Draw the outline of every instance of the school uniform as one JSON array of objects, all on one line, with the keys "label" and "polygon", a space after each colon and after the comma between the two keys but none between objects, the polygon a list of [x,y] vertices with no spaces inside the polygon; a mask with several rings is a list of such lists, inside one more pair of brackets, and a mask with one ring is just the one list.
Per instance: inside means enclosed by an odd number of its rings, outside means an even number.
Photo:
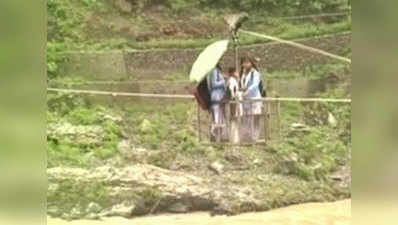
[{"label": "school uniform", "polygon": [[[219,68],[215,68],[208,74],[207,79],[208,90],[209,90],[211,101],[211,105],[210,109],[212,114],[213,124],[218,126],[227,124],[225,122],[225,109],[224,103],[222,103],[226,95],[226,83],[224,78]],[[221,128],[221,136],[225,136],[226,130],[225,128]],[[211,129],[212,135],[216,135],[215,132],[214,134],[215,130],[213,127]]]},{"label": "school uniform", "polygon": [[[230,120],[229,139],[231,143],[235,143],[236,144],[240,142],[239,137],[239,117],[242,116],[243,110],[242,104],[240,103],[230,103]],[[227,87],[229,90],[230,94],[230,98],[233,100],[242,100],[239,84],[238,78],[234,77],[235,76],[230,76],[227,82]]]},{"label": "school uniform", "polygon": [[[243,141],[254,142],[258,140],[260,135],[261,128],[260,123],[260,115],[262,114],[263,102],[261,101],[243,101],[243,113],[241,134],[241,138]],[[262,74],[253,68],[247,73],[242,74],[241,82],[241,86],[244,91],[243,96],[243,100],[259,100],[262,98],[261,93],[259,86],[261,79]]]},{"label": "school uniform", "polygon": [[[257,71],[253,67],[252,70],[247,73],[242,75],[241,82],[241,86],[245,91],[243,95],[243,98],[249,100],[253,100],[260,99],[262,98],[259,86],[261,79],[262,74]],[[243,104],[244,114],[249,115],[260,115],[262,112],[262,107],[263,103],[260,101],[257,101],[253,102],[246,102]]]}]

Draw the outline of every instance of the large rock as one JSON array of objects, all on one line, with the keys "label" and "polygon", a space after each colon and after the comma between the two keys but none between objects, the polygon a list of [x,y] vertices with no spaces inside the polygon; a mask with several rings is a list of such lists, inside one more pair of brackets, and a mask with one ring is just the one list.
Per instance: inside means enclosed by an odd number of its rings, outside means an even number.
[{"label": "large rock", "polygon": [[[101,211],[99,214],[103,216],[118,216],[127,217],[159,212],[169,212],[208,211],[215,210],[219,213],[221,211],[228,211],[226,207],[222,207],[220,211],[220,205],[228,205],[228,209],[237,209],[248,202],[255,204],[254,198],[250,195],[250,191],[241,191],[241,187],[235,186],[227,187],[217,186],[206,180],[199,177],[176,171],[172,171],[149,165],[139,164],[133,166],[122,168],[115,168],[107,166],[100,167],[90,170],[74,168],[52,168],[47,170],[48,179],[50,184],[57,183],[59,187],[49,190],[49,205],[52,209],[56,206],[62,207],[62,204],[69,205],[73,205],[72,202],[62,202],[70,199],[63,200],[58,198],[52,198],[59,195],[68,196],[78,195],[74,201],[82,201],[84,203],[87,196],[91,199],[97,199],[98,203],[92,202],[88,205],[80,207],[78,214],[76,208],[73,208],[73,218],[80,216],[86,216]],[[81,193],[68,193],[73,190],[68,187],[82,187],[73,192],[83,192]],[[98,199],[94,195],[99,194]]]},{"label": "large rock", "polygon": [[219,175],[221,175],[223,173],[224,165],[217,161],[213,162],[213,163],[209,165],[209,169],[213,170],[213,171]]},{"label": "large rock", "polygon": [[127,217],[131,217],[134,211],[135,207],[135,205],[130,203],[122,203],[113,206],[110,211],[105,214],[107,216],[116,216]]},{"label": "large rock", "polygon": [[328,124],[332,127],[336,127],[337,125],[337,121],[333,114],[329,112],[328,115]]},{"label": "large rock", "polygon": [[49,123],[47,127],[47,138],[52,139],[58,139],[62,138],[67,137],[75,143],[80,144],[84,144],[88,145],[93,144],[99,144],[103,143],[105,133],[104,129],[100,126],[96,125],[73,125],[68,122],[61,122],[59,123]]}]

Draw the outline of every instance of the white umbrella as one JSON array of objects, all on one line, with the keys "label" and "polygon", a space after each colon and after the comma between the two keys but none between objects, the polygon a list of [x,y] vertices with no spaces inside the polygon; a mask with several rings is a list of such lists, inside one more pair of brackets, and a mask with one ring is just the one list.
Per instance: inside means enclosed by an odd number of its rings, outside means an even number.
[{"label": "white umbrella", "polygon": [[227,40],[222,40],[213,43],[204,49],[200,54],[194,63],[191,70],[190,75],[190,81],[200,83],[206,76],[217,64],[221,58],[227,50],[229,41]]}]

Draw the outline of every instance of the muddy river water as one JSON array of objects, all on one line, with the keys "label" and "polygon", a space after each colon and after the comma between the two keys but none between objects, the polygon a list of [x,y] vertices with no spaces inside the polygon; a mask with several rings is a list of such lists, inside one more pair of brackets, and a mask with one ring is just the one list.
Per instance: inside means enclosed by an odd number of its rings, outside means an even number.
[{"label": "muddy river water", "polygon": [[69,222],[58,219],[48,218],[47,224],[50,225],[239,225],[296,225],[346,225],[351,224],[351,199],[330,203],[311,203],[296,205],[284,208],[273,210],[266,212],[248,213],[230,217],[224,216],[219,216],[211,217],[209,213],[203,212],[184,214],[168,214],[144,217],[134,219],[116,218],[118,217],[104,219],[101,221],[78,220]]}]

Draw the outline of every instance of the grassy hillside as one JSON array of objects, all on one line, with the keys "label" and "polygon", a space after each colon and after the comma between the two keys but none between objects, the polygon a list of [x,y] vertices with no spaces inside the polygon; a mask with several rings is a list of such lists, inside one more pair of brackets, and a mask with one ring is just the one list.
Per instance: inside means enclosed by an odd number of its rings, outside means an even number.
[{"label": "grassy hillside", "polygon": [[[351,108],[349,104],[315,103],[282,103],[280,119],[281,129],[267,146],[229,146],[209,145],[198,141],[196,106],[194,101],[166,101],[53,93],[47,93],[47,142],[49,183],[48,198],[48,215],[70,219],[82,218],[97,219],[102,216],[118,216],[129,217],[161,212],[208,210],[215,213],[228,214],[271,209],[297,203],[312,201],[330,201],[350,197],[350,192]],[[291,39],[350,31],[352,22],[349,16],[345,16],[292,20],[280,17],[325,12],[333,12],[350,9],[345,0],[308,0],[304,1],[282,0],[198,0],[48,0],[48,31],[47,60],[49,76],[49,85],[61,85],[68,88],[91,81],[72,73],[65,76],[59,70],[58,66],[69,59],[66,51],[84,51],[95,50],[170,48],[183,48],[202,47],[215,40],[228,36],[222,17],[227,14],[246,10],[250,15],[250,20],[245,25],[245,29]],[[278,79],[288,82],[296,78],[317,80],[328,77],[350,84],[350,68],[346,64],[331,63],[320,65],[305,65],[300,69],[276,69],[266,74],[268,79]],[[170,50],[166,49],[160,58],[156,53],[132,55],[130,59],[124,55],[118,55],[122,61],[128,59],[124,64],[112,63],[108,58],[90,57],[74,58],[77,70],[82,69],[83,62],[94,68],[100,62],[118,71],[125,65],[140,68],[135,63],[147,62],[149,58],[159,61],[159,69],[163,73],[171,57],[176,65],[188,57],[172,57]],[[315,97],[350,98],[349,88],[342,86],[325,85],[325,91],[313,93]],[[184,70],[175,74],[164,74],[164,80],[173,81],[187,80]],[[241,35],[242,44],[264,43],[264,40]],[[345,44],[335,45],[344,50],[341,54],[350,57],[351,49]],[[117,92],[119,86],[113,84],[107,88]],[[321,46],[326,48],[332,46],[326,40]],[[294,54],[288,49],[280,52],[287,55]],[[222,169],[214,169],[214,164],[221,165]],[[95,78],[96,72],[85,72]],[[106,69],[104,78],[111,78]],[[119,81],[125,81],[128,77],[122,76]],[[282,54],[281,64],[286,61]],[[273,117],[274,127],[278,121]],[[144,68],[138,72],[145,74]],[[147,70],[156,69],[155,65]]]},{"label": "grassy hillside", "polygon": [[[346,16],[324,17],[293,20],[280,18],[291,15],[301,15],[309,13],[332,12],[344,10],[349,10],[345,0],[327,1],[320,0],[314,1],[299,1],[300,5],[288,0],[281,1],[259,0],[233,1],[213,1],[171,0],[165,1],[147,0],[143,1],[127,0],[48,0],[47,4],[48,18],[48,28],[47,59],[48,71],[52,74],[57,74],[58,64],[65,60],[62,56],[63,52],[73,51],[129,49],[178,48],[190,48],[203,47],[216,40],[229,37],[223,18],[224,15],[244,11],[248,12],[250,16],[249,21],[243,25],[245,29],[276,36],[287,39],[295,39],[337,33],[351,30],[351,18],[348,13]],[[241,35],[240,40],[242,45],[268,42],[266,40],[246,35]]]},{"label": "grassy hillside", "polygon": [[[307,201],[330,201],[349,197],[349,171],[351,146],[350,135],[350,105],[318,103],[282,103],[282,110],[280,139],[276,133],[272,142],[265,148],[261,146],[234,147],[226,146],[210,146],[198,141],[196,130],[196,110],[195,103],[150,104],[152,102],[128,104],[122,107],[99,104],[77,95],[59,95],[49,94],[47,119],[48,167],[57,171],[70,168],[83,168],[90,170],[106,167],[115,169],[144,164],[166,169],[172,173],[183,173],[198,177],[217,186],[212,191],[223,190],[223,200],[230,208],[225,209],[229,213],[238,213],[255,210],[264,210]],[[130,187],[130,193],[125,192],[122,184],[119,191],[115,192],[108,189],[121,181],[102,181],[90,182],[83,176],[74,181],[66,177],[58,177],[52,174],[51,189],[48,194],[51,215],[67,218],[78,218],[93,216],[89,205],[94,203],[98,205],[96,215],[110,211],[116,205],[128,201],[127,206],[141,205],[146,215],[161,200],[165,205],[158,209],[167,211],[174,200],[170,200],[167,193],[156,187],[144,191],[135,184]],[[319,94],[319,97],[333,97],[344,98],[350,94],[340,88]],[[229,188],[238,187],[243,190],[248,189],[252,191],[249,197],[238,200]],[[215,162],[220,163],[224,168],[221,175],[217,175],[209,165]],[[251,196],[258,200],[251,208],[246,208],[244,201],[251,201]],[[328,118],[330,112],[338,122],[336,126],[329,124]],[[303,129],[293,129],[293,124],[304,124]],[[220,204],[219,200],[211,198],[214,204]],[[129,216],[141,215],[137,211]],[[125,174],[123,179],[127,179],[131,175]],[[205,210],[216,210],[210,206]],[[76,176],[70,173],[66,176]]]},{"label": "grassy hillside", "polygon": [[[48,5],[48,39],[50,43],[66,43],[65,49],[88,48],[102,49],[107,48],[132,48],[136,49],[166,47],[189,47],[202,46],[215,39],[227,36],[226,27],[222,19],[224,15],[241,11],[247,11],[250,16],[249,22],[244,25],[246,29],[275,35],[286,38],[295,38],[320,34],[337,32],[350,29],[350,20],[347,16],[323,18],[299,21],[280,19],[280,15],[301,15],[310,12],[314,13],[325,12],[326,9],[334,11],[342,7],[331,7],[335,4],[343,6],[345,2],[329,4],[320,0],[295,6],[280,2],[275,5],[275,1],[249,1],[242,1],[242,7],[231,1],[221,1],[217,4],[204,1],[178,0],[159,1],[107,0],[49,0]],[[242,37],[242,43],[251,43],[260,41],[249,37]]]}]

